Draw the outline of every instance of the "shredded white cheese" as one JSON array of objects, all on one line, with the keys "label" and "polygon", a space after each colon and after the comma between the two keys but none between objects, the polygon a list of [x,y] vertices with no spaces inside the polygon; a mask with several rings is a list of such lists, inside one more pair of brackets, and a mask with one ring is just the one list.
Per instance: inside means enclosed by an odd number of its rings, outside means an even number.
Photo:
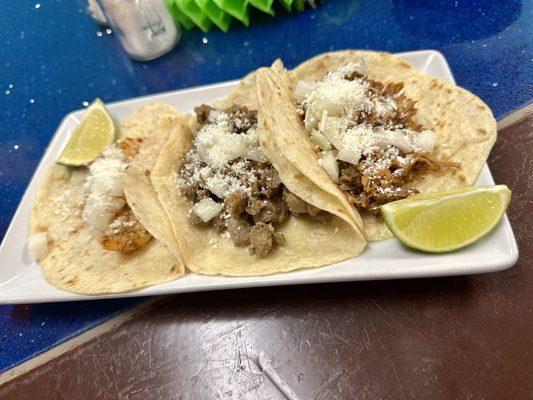
[{"label": "shredded white cheese", "polygon": [[[253,128],[244,133],[234,133],[228,113],[222,112],[218,112],[214,118],[214,122],[206,125],[197,133],[195,140],[195,146],[202,161],[213,167],[220,168],[228,164],[228,162],[241,157],[245,157],[249,152],[260,152],[256,128]],[[236,119],[236,124],[239,128],[239,119]]]},{"label": "shredded white cheese", "polygon": [[86,196],[85,206],[82,215],[82,220],[91,227],[100,231],[104,231],[107,227],[111,219],[125,204],[124,194],[122,184],[122,177],[127,165],[123,160],[123,154],[121,150],[115,146],[111,146],[104,149],[102,155],[89,166],[89,175],[86,180],[85,186]]},{"label": "shredded white cheese", "polygon": [[[398,111],[398,105],[393,97],[371,95],[371,87],[369,81],[362,76],[346,79],[355,72],[363,76],[365,70],[364,62],[361,60],[354,63],[349,63],[335,71],[330,72],[320,81],[312,85],[307,83],[305,93],[300,93],[302,109],[305,109],[304,124],[316,145],[323,150],[328,149],[324,139],[328,140],[338,152],[337,159],[357,164],[361,156],[366,156],[377,151],[383,151],[393,148],[399,149],[405,154],[417,151],[432,152],[436,142],[436,134],[430,130],[426,130],[419,132],[404,126],[391,126],[389,122]],[[363,117],[361,123],[357,123],[354,117],[360,114],[373,115],[373,123],[367,123]],[[390,158],[392,153],[386,153]],[[398,151],[395,157],[400,157]]]},{"label": "shredded white cheese", "polygon": [[[259,145],[256,126],[250,128],[246,131],[241,133],[235,133],[228,114],[222,111],[210,112],[213,122],[204,126],[195,137],[193,148],[189,151],[186,157],[187,161],[183,167],[182,176],[178,178],[178,186],[182,187],[194,182],[198,182],[216,196],[222,200],[232,192],[241,191],[251,195],[251,186],[257,177],[253,169],[248,168],[246,160],[251,160],[259,162],[266,162],[266,158]],[[239,126],[239,119],[235,118],[234,123]]]}]

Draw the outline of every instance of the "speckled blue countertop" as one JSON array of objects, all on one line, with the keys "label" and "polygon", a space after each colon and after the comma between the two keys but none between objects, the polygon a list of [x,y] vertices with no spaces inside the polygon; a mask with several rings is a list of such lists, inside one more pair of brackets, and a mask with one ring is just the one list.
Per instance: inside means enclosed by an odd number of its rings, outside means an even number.
[{"label": "speckled blue countertop", "polygon": [[[311,56],[325,51],[348,48],[378,49],[394,52],[422,49],[437,49],[446,56],[458,84],[480,96],[499,118],[531,102],[533,93],[533,1],[470,0],[445,1],[385,0],[365,1],[327,0],[316,9],[299,14],[289,14],[279,8],[275,19],[257,12],[252,15],[252,27],[248,29],[235,22],[227,34],[215,31],[204,34],[199,31],[185,32],[180,43],[171,53],[150,63],[133,62],[125,55],[112,33],[95,25],[71,0],[20,0],[3,3],[0,33],[0,238],[2,238],[28,182],[57,126],[65,114],[99,97],[108,102],[153,93],[237,78],[260,66],[269,64],[279,56],[290,67]],[[24,306],[0,306],[0,372],[104,320],[139,301],[131,300]],[[0,268],[9,268],[9,260],[0,260]]]}]

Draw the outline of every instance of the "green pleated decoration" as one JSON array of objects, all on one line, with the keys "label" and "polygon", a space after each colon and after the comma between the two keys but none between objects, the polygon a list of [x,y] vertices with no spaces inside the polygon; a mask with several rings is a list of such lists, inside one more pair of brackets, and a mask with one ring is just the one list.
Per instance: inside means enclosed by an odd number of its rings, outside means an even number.
[{"label": "green pleated decoration", "polygon": [[181,12],[191,19],[194,24],[198,27],[204,32],[208,32],[213,23],[202,10],[197,5],[194,0],[175,0],[175,3]]},{"label": "green pleated decoration", "polygon": [[312,8],[316,8],[316,1],[314,0],[294,0],[295,9],[300,12],[305,10],[305,8],[306,4],[310,5]]},{"label": "green pleated decoration", "polygon": [[[251,5],[261,11],[275,16],[273,0],[163,0],[175,23],[189,30],[196,26],[206,33],[214,24],[224,32],[228,31],[233,17],[242,22],[245,26],[249,26],[249,6]],[[289,12],[294,11],[304,11],[306,5],[310,5],[314,9],[316,5],[316,0],[278,0]]]},{"label": "green pleated decoration", "polygon": [[238,20],[242,22],[245,26],[249,26],[249,5],[247,0],[213,0],[218,7],[231,15]]},{"label": "green pleated decoration", "polygon": [[194,0],[198,6],[216,26],[224,32],[227,32],[231,23],[232,19],[231,15],[225,12],[217,6],[213,0]]},{"label": "green pleated decoration", "polygon": [[295,0],[279,0],[286,9],[290,12],[292,9],[292,5],[294,1]]},{"label": "green pleated decoration", "polygon": [[249,0],[251,5],[260,10],[273,16],[275,15],[275,13],[273,9],[273,0]]},{"label": "green pleated decoration", "polygon": [[188,30],[190,30],[195,27],[195,25],[192,20],[183,13],[180,10],[174,1],[175,0],[163,0],[172,17],[175,23],[179,25]]}]

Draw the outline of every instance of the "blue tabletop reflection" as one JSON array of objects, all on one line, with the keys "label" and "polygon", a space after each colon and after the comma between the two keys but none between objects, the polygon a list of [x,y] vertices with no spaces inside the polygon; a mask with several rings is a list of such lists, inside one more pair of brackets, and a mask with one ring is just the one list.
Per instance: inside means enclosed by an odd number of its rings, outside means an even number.
[{"label": "blue tabletop reflection", "polygon": [[[375,0],[350,1],[344,0],[326,0],[317,9],[290,15],[279,7],[275,19],[255,11],[250,29],[234,21],[229,33],[214,31],[204,34],[199,31],[185,32],[176,49],[159,59],[149,63],[135,63],[125,55],[112,33],[95,25],[72,0],[18,0],[4,3],[2,9],[0,62],[0,239],[3,236],[26,186],[59,122],[65,114],[99,97],[108,102],[153,93],[237,78],[260,66],[269,64],[278,56],[290,67],[319,52],[348,48],[378,49],[394,52],[422,49],[437,49],[445,55],[459,84],[481,97],[499,118],[530,102],[533,97],[533,1],[459,0],[455,1]],[[5,369],[95,324],[132,304],[137,300],[30,306],[0,306],[0,370]],[[1,268],[9,268],[9,260],[0,260]]]}]

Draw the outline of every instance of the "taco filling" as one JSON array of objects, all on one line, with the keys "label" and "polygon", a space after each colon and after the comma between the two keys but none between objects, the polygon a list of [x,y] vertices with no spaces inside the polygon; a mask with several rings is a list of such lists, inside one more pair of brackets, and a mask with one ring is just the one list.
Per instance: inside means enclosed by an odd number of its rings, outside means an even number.
[{"label": "taco filling", "polygon": [[194,224],[210,226],[223,236],[230,237],[235,247],[248,247],[249,253],[259,258],[268,255],[274,246],[283,246],[285,242],[284,235],[275,228],[284,223],[290,215],[307,215],[324,222],[329,220],[329,214],[305,202],[286,189],[274,167],[270,164],[260,148],[258,139],[257,112],[236,106],[223,110],[218,110],[206,105],[202,105],[194,110],[201,129],[196,133],[192,147],[185,155],[178,171],[178,189],[191,203],[189,211],[190,221]]},{"label": "taco filling", "polygon": [[98,240],[101,246],[106,250],[120,252],[124,254],[130,253],[143,247],[151,240],[152,236],[137,219],[126,202],[122,182],[124,172],[138,151],[143,141],[141,138],[126,138],[121,141],[104,149],[101,156],[89,165],[89,174],[85,183],[85,203],[82,213],[82,220],[91,228],[91,232]]},{"label": "taco filling", "polygon": [[415,102],[402,94],[403,83],[391,83],[385,84],[369,79],[365,74],[365,64],[361,59],[328,73],[318,82],[298,81],[293,92],[305,127],[320,152],[319,162],[331,178],[347,194],[349,201],[357,207],[380,218],[380,206],[418,193],[417,189],[408,185],[414,177],[426,170],[440,170],[444,168],[456,168],[458,164],[440,160],[432,155],[437,139],[435,132],[425,127],[417,120]]}]

